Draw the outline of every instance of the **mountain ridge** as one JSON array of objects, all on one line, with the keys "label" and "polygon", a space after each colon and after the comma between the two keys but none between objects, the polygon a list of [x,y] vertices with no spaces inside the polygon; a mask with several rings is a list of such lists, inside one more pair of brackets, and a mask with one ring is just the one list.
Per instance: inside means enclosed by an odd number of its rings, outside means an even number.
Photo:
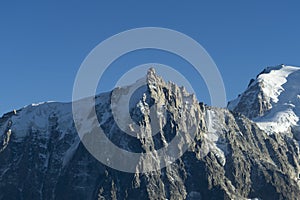
[{"label": "mountain ridge", "polygon": [[[76,131],[71,110],[71,103],[64,104],[54,103],[32,106],[7,114],[0,119],[0,141],[2,145],[0,153],[0,199],[136,199],[289,199],[296,199],[300,194],[300,190],[298,178],[299,170],[299,147],[297,142],[289,136],[276,133],[269,135],[258,127],[255,123],[237,112],[233,112],[223,108],[214,108],[198,102],[195,97],[173,83],[166,83],[150,69],[147,76],[145,91],[135,93],[140,97],[132,101],[131,117],[141,128],[141,135],[146,134],[153,126],[150,121],[151,113],[165,123],[158,123],[159,132],[155,136],[144,138],[134,138],[120,129],[114,119],[111,106],[111,98],[120,99],[129,94],[131,86],[114,89],[114,91],[97,96],[95,108],[98,120],[107,137],[117,146],[133,152],[151,152],[154,158],[159,159],[152,149],[156,150],[163,147],[177,135],[181,135],[177,149],[182,150],[184,145],[188,140],[187,136],[190,131],[195,131],[195,137],[184,154],[173,163],[155,171],[128,173],[115,170],[101,163],[90,154],[80,140]],[[154,112],[149,108],[153,105],[163,111],[167,115],[162,115],[158,112]],[[87,110],[93,107],[88,105]],[[103,152],[111,152],[104,149]]]},{"label": "mountain ridge", "polygon": [[282,133],[287,133],[293,132],[294,136],[299,139],[299,123],[300,111],[299,107],[300,97],[300,91],[297,86],[299,84],[300,76],[300,67],[280,65],[273,67],[269,67],[265,69],[259,74],[257,76],[255,80],[251,82],[246,90],[236,99],[228,103],[228,107],[229,109],[243,114],[258,124],[260,128],[261,128],[271,135],[273,132]]}]

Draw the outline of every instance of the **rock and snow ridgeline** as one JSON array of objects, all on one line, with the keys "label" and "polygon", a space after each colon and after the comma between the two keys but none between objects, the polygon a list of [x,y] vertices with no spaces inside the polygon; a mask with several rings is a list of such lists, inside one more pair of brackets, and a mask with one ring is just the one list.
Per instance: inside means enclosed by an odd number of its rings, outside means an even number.
[{"label": "rock and snow ridgeline", "polygon": [[[96,104],[95,108],[100,125],[105,131],[108,138],[121,148],[134,152],[149,152],[164,145],[176,135],[181,135],[180,149],[189,130],[195,131],[195,138],[187,151],[173,163],[160,170],[149,173],[124,173],[101,164],[83,146],[76,131],[73,120],[71,103],[44,103],[37,105],[32,105],[4,115],[0,120],[0,179],[0,199],[165,199],[295,199],[300,196],[300,183],[298,178],[300,170],[299,144],[292,138],[284,137],[284,133],[288,128],[296,137],[299,117],[299,68],[285,66],[264,69],[239,98],[229,103],[228,108],[236,112],[231,112],[227,109],[210,107],[198,102],[195,97],[173,83],[166,83],[150,69],[146,78],[146,87],[136,92],[133,91],[143,79],[130,86],[116,89],[112,92],[102,94],[96,97]],[[152,111],[148,106],[153,105],[158,108],[154,114],[158,120],[159,133],[153,137],[136,139],[123,133],[113,119],[111,104],[112,97],[126,103],[132,112],[132,118],[142,126],[141,130],[153,128],[148,118]],[[123,97],[133,92],[137,96],[131,97],[131,101],[124,101]],[[93,105],[86,105],[84,112],[89,112]],[[115,111],[124,113],[123,107]],[[92,121],[87,126],[94,126]]]},{"label": "rock and snow ridgeline", "polygon": [[300,139],[299,134],[300,134],[299,130],[300,104],[300,86],[299,88],[300,80],[300,68],[298,67],[281,65],[274,67],[269,67],[260,73],[257,77],[239,97],[228,104],[229,109],[243,114],[257,123],[259,127],[266,131],[268,134],[277,133],[288,133],[292,132],[296,138]]}]

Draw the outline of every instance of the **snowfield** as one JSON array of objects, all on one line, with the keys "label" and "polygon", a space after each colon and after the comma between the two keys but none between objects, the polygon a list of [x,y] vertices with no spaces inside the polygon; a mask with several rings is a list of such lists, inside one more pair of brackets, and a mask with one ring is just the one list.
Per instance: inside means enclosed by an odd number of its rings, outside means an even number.
[{"label": "snowfield", "polygon": [[[280,65],[275,67],[268,67],[261,73],[257,76],[256,80],[251,83],[245,93],[248,92],[249,95],[251,86],[258,85],[262,93],[264,103],[271,105],[269,109],[265,111],[263,115],[251,119],[257,123],[260,128],[264,130],[269,134],[275,133],[282,133],[293,132],[296,136],[299,129],[300,103],[300,89],[299,85],[300,79],[300,67]],[[242,95],[240,97],[230,102],[228,106],[229,110],[233,110],[237,107]],[[260,97],[253,97],[256,98],[262,98]]]}]

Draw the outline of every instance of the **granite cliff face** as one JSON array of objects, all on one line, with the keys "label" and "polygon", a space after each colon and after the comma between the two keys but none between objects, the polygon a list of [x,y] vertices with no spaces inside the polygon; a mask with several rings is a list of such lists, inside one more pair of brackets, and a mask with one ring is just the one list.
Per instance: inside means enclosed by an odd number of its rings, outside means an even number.
[{"label": "granite cliff face", "polygon": [[[160,132],[153,137],[141,138],[133,137],[123,132],[117,125],[112,114],[110,103],[112,98],[120,98],[128,93],[132,86],[117,88],[112,92],[102,94],[96,97],[96,111],[98,120],[106,135],[115,145],[132,152],[153,152],[153,157],[158,158],[153,149],[159,149],[165,146],[177,135],[181,136],[177,148],[182,150],[187,141],[189,145],[187,151],[173,163],[159,170],[145,173],[127,173],[115,170],[102,164],[89,153],[79,139],[74,125],[70,103],[46,103],[38,105],[31,105],[19,110],[4,115],[0,120],[0,199],[250,199],[254,198],[263,199],[296,199],[300,196],[299,173],[299,146],[295,139],[287,135],[276,133],[269,135],[244,115],[225,109],[210,107],[198,102],[194,95],[188,94],[183,88],[171,83],[166,83],[150,69],[145,79],[145,85],[138,90],[130,103],[129,111],[132,119],[146,135],[152,128],[154,118]],[[195,135],[191,142],[188,136],[192,130]],[[268,110],[262,107],[256,115],[261,115],[261,110]],[[150,107],[156,107],[154,114]]]}]

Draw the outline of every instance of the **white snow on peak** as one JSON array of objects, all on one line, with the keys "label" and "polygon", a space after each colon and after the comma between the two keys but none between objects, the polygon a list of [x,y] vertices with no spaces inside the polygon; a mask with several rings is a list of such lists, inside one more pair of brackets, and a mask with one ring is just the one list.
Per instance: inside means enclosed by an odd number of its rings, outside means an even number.
[{"label": "white snow on peak", "polygon": [[[0,136],[4,133],[7,128],[9,128],[9,134],[12,134],[14,137],[14,142],[23,142],[26,137],[36,133],[34,136],[35,139],[39,139],[41,141],[46,141],[48,142],[42,143],[38,143],[42,150],[47,149],[47,145],[53,133],[53,129],[55,129],[59,135],[56,139],[61,142],[69,146],[66,146],[67,149],[64,154],[61,161],[63,166],[67,165],[72,158],[80,142],[80,138],[79,138],[74,130],[74,125],[72,109],[72,103],[47,102],[36,104],[32,104],[24,107],[18,111],[14,110],[5,123],[0,128]],[[109,93],[104,93],[96,97],[96,105],[101,104],[101,102],[107,102],[107,98],[109,98]],[[39,152],[39,156],[44,158],[44,166],[48,165],[49,152],[43,151]],[[90,104],[86,105],[88,109],[82,109],[82,112],[90,112],[94,107]],[[80,102],[85,100],[81,100]]]},{"label": "white snow on peak", "polygon": [[[271,108],[262,115],[251,120],[257,123],[260,128],[264,130],[269,134],[271,134],[275,132],[280,133],[287,133],[292,129],[296,130],[299,125],[300,109],[300,67],[280,65],[275,67],[267,67],[263,72],[259,74],[256,80],[251,83],[250,87],[258,83],[263,94],[265,99],[271,104]],[[230,102],[228,108],[232,111],[238,104],[241,98],[237,98],[236,100]],[[258,93],[253,93],[254,96]]]},{"label": "white snow on peak", "polygon": [[[280,95],[285,89],[283,86],[287,81],[288,76],[294,72],[299,70],[299,68],[298,67],[288,66],[280,65],[282,66],[273,67],[269,67],[264,70],[266,72],[259,75],[256,81],[262,84],[262,90],[265,95],[266,96],[270,98],[272,102],[276,103],[278,102],[278,98]],[[285,88],[288,89],[290,88]]]},{"label": "white snow on peak", "polygon": [[[53,103],[55,101],[46,101],[46,102],[32,103],[30,106],[34,107],[45,104],[49,103]],[[27,107],[26,105],[25,107]]]},{"label": "white snow on peak", "polygon": [[270,69],[269,73],[263,73],[258,76],[257,81],[263,82],[262,89],[263,93],[271,99],[272,108],[261,117],[253,119],[257,123],[259,127],[266,131],[268,134],[272,134],[274,132],[281,133],[285,133],[290,131],[292,127],[299,126],[300,106],[299,96],[300,94],[300,68],[291,66],[282,66],[275,69]]},{"label": "white snow on peak", "polygon": [[61,125],[71,127],[72,122],[71,108],[70,104],[66,103],[46,102],[43,103],[30,105],[25,107],[19,111],[11,117],[11,129],[13,133],[17,134],[18,138],[21,138],[27,135],[29,129],[33,130],[43,130],[46,134],[48,130],[49,124],[49,117],[55,117],[55,115],[63,116],[59,118],[60,122],[57,122]]}]

